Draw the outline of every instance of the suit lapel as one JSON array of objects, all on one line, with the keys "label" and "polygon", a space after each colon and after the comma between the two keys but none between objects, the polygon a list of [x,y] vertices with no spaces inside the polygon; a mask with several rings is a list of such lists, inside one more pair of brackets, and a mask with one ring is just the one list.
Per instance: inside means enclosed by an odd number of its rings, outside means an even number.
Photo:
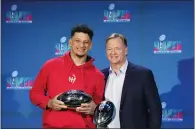
[{"label": "suit lapel", "polygon": [[107,68],[105,72],[105,85],[106,85],[109,74],[109,68]]},{"label": "suit lapel", "polygon": [[103,73],[104,73],[104,79],[105,83],[104,92],[103,100],[105,100],[105,93],[106,85],[109,74],[109,67],[106,69],[105,70]]},{"label": "suit lapel", "polygon": [[129,86],[130,88],[131,86],[132,81],[130,81],[134,78],[130,78],[133,76],[132,72],[133,68],[133,64],[129,62],[128,61],[128,66],[126,71],[123,87],[121,96],[121,100],[120,107],[122,107],[124,100]]}]

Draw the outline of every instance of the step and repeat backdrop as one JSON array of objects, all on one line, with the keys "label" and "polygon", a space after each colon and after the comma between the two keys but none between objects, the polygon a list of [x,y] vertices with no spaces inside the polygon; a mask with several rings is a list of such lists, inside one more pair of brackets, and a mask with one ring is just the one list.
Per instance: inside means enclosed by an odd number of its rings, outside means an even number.
[{"label": "step and repeat backdrop", "polygon": [[2,50],[1,93],[2,108],[1,109],[1,121],[2,128],[42,128],[42,110],[30,103],[29,96],[29,92],[38,73],[41,67],[46,60],[63,55],[69,48],[68,41],[70,37],[70,30],[76,24],[88,24],[94,31],[93,46],[90,55],[95,58],[94,64],[100,69],[110,66],[106,57],[105,50],[105,39],[113,32],[121,33],[127,37],[128,43],[128,60],[132,62],[149,68],[153,71],[161,98],[163,111],[162,120],[163,121],[162,128],[194,128],[194,61],[194,10],[193,1],[183,1],[124,1],[120,2],[114,1],[101,2],[95,1],[78,2],[74,1],[70,2],[51,1],[47,2],[6,2],[2,3]]}]

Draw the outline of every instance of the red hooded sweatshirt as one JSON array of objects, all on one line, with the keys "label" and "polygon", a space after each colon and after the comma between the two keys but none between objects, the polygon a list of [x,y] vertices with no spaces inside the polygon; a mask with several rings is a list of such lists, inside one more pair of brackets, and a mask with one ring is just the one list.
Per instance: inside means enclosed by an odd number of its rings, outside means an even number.
[{"label": "red hooded sweatshirt", "polygon": [[65,92],[71,89],[83,90],[87,93],[92,96],[94,103],[98,104],[102,101],[103,97],[104,85],[104,75],[91,63],[95,60],[88,56],[88,60],[85,64],[78,66],[75,65],[70,56],[70,52],[68,52],[63,56],[54,58],[49,60],[44,64],[34,82],[34,84],[30,92],[30,99],[34,105],[38,106],[44,110],[43,115],[43,128],[95,128],[95,125],[93,123],[93,115],[84,115],[79,112],[68,110],[64,111],[46,110],[47,105],[49,100],[53,98],[60,93]]}]

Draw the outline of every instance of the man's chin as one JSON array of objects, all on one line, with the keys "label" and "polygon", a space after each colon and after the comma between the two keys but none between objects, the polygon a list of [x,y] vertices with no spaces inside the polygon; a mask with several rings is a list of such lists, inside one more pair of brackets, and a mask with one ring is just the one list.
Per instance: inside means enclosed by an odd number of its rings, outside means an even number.
[{"label": "man's chin", "polygon": [[82,58],[88,54],[76,54],[77,57]]},{"label": "man's chin", "polygon": [[120,62],[116,61],[110,61],[111,64],[118,64]]}]

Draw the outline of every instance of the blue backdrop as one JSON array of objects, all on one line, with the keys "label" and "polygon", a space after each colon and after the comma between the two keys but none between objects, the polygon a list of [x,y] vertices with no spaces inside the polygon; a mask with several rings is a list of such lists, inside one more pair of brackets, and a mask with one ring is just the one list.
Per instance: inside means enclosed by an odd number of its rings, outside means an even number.
[{"label": "blue backdrop", "polygon": [[2,80],[1,90],[2,94],[2,110],[1,121],[2,128],[41,128],[42,124],[42,110],[32,105],[29,99],[29,91],[35,78],[44,62],[49,59],[60,55],[68,50],[68,40],[70,37],[70,28],[76,24],[83,23],[87,24],[93,28],[95,35],[93,41],[93,46],[90,54],[96,59],[94,63],[100,69],[106,68],[109,64],[105,54],[105,40],[108,35],[114,32],[122,33],[127,37],[128,43],[128,59],[132,62],[149,68],[153,71],[158,88],[161,96],[163,111],[163,128],[194,128],[194,43],[194,13],[193,1],[165,1],[167,2],[160,1],[140,2],[142,1],[110,2],[74,2],[51,2],[6,2],[2,4],[2,70],[1,74]]}]

